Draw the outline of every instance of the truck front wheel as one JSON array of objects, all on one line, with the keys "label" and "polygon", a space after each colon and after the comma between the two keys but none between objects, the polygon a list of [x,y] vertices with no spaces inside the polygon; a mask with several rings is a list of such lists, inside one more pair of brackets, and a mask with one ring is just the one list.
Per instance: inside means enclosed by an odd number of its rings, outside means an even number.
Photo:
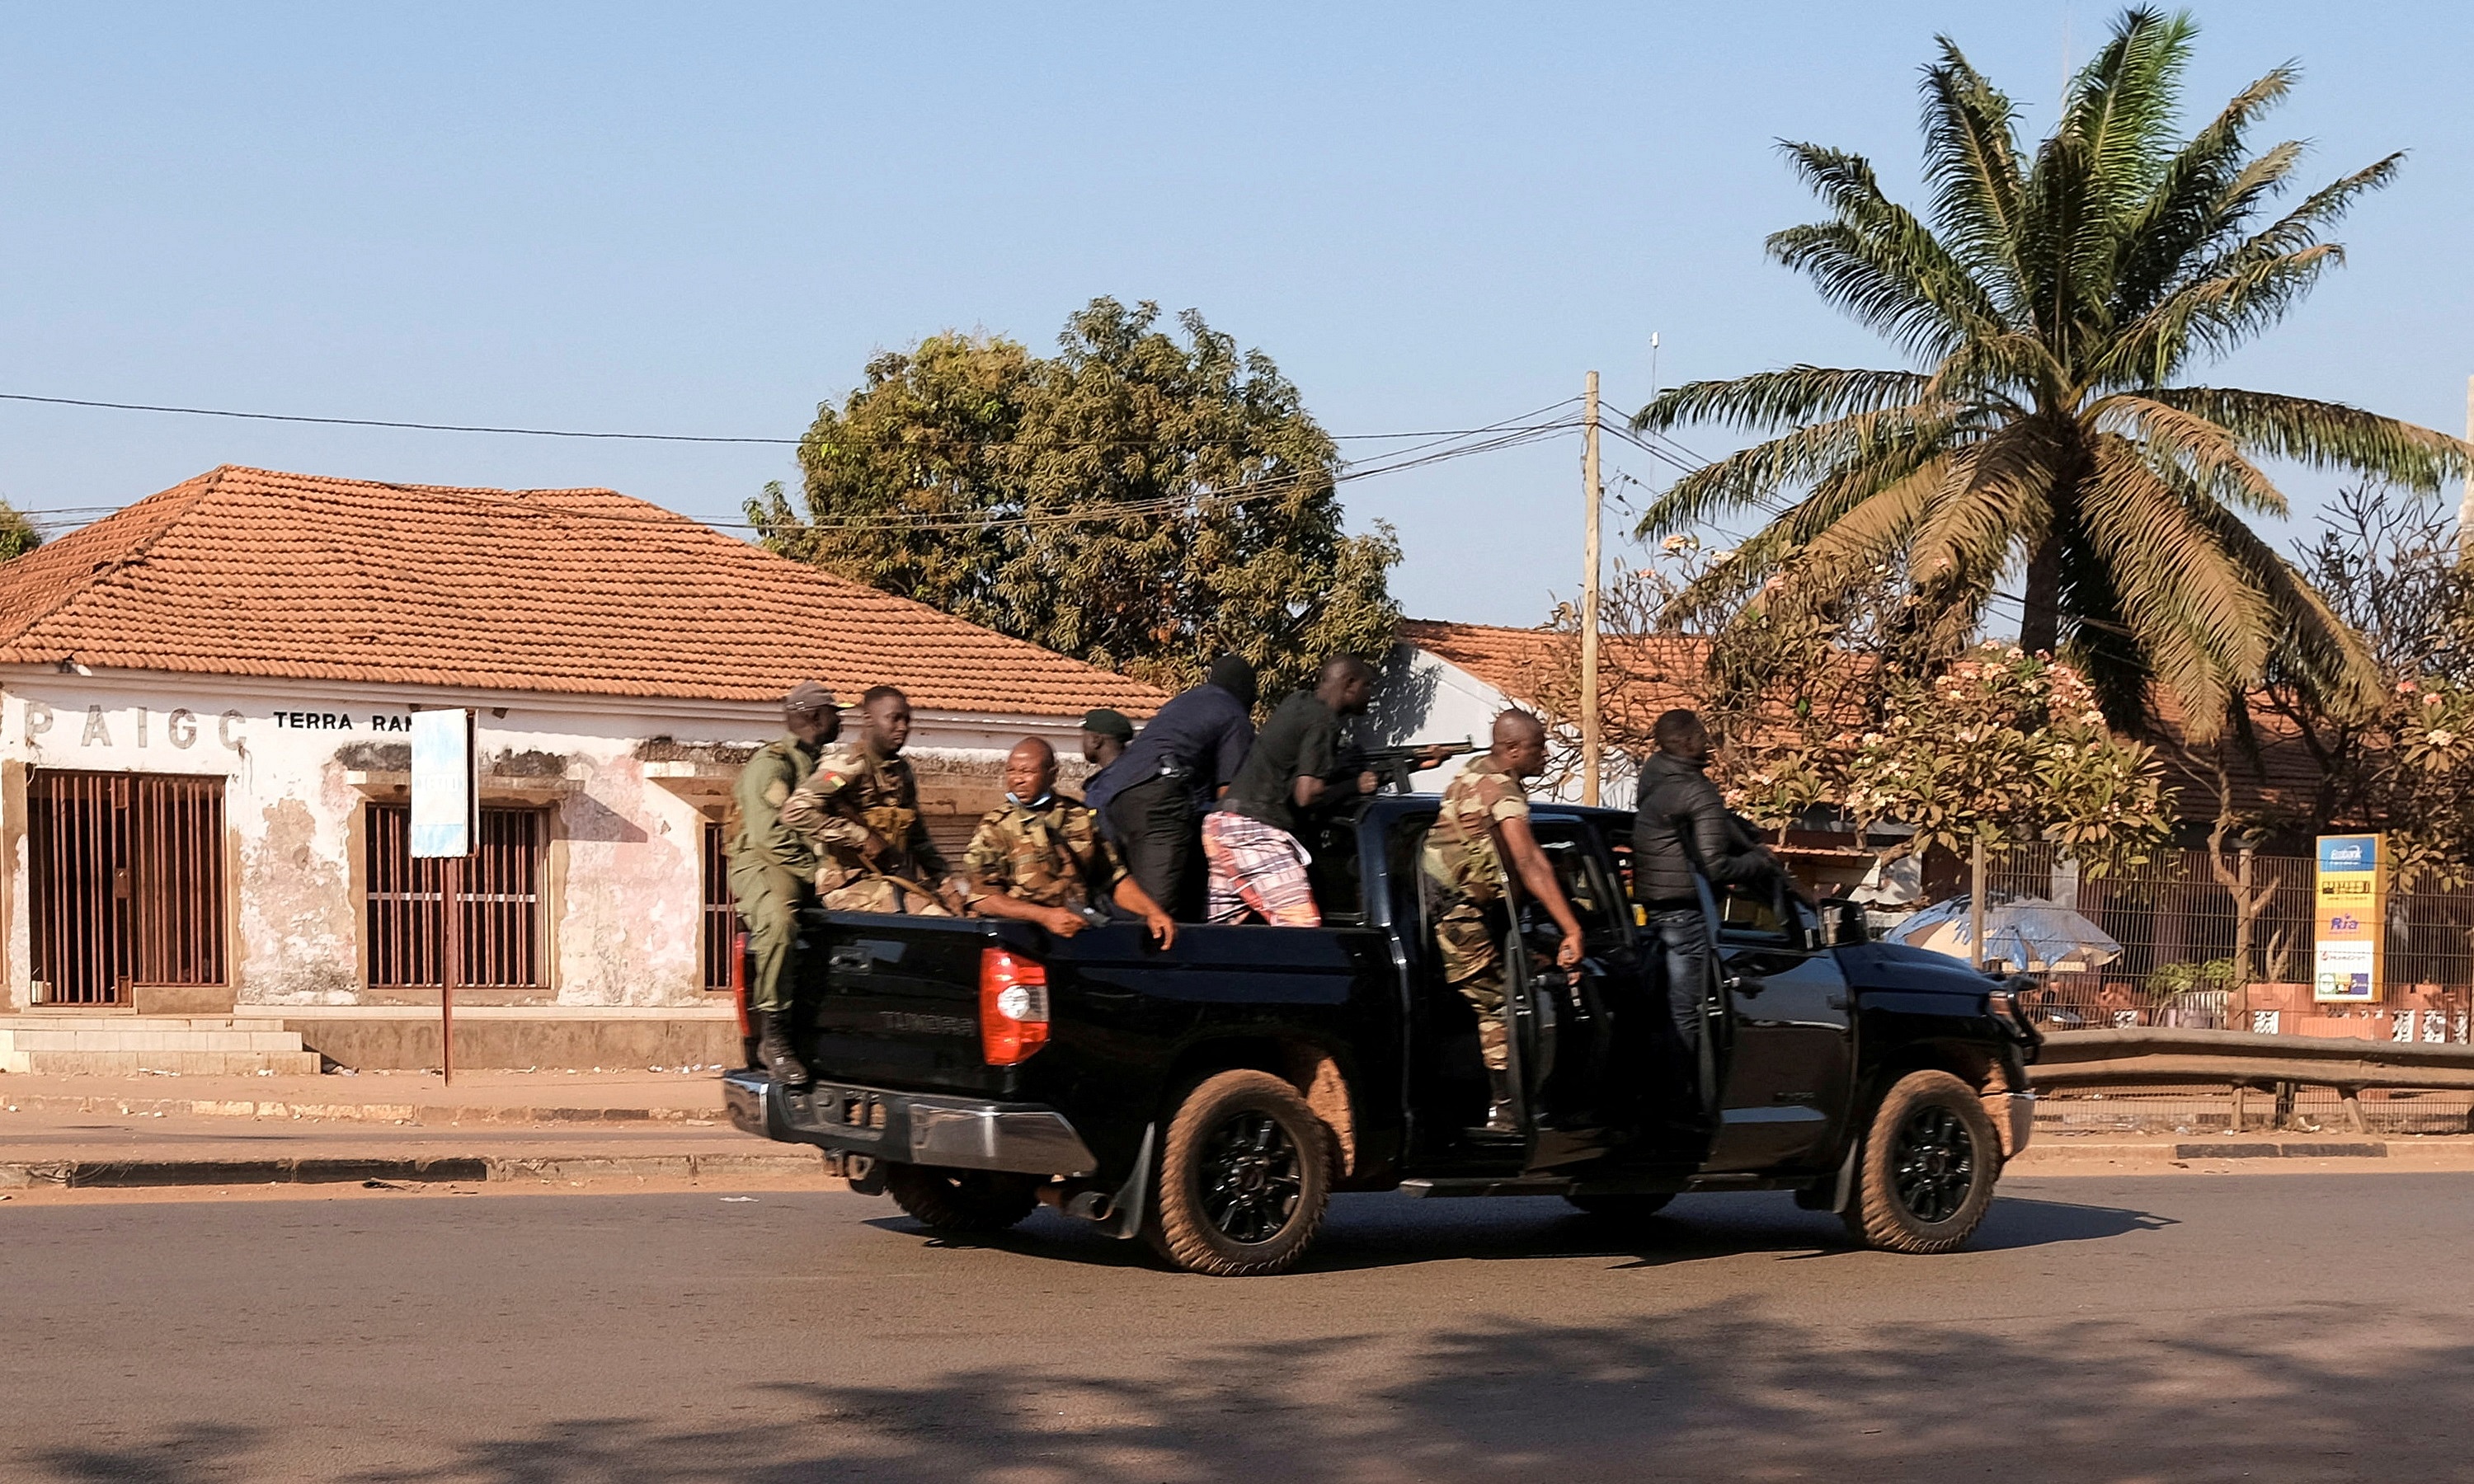
[{"label": "truck front wheel", "polygon": [[1861,1243],[1880,1250],[1912,1254],[1941,1254],[1956,1250],[1977,1231],[1989,1208],[2001,1159],[1999,1137],[1975,1089],[1947,1071],[1929,1070],[1909,1073],[1894,1084],[1878,1108],[1865,1136],[1856,1190],[1843,1216],[1851,1233]]},{"label": "truck front wheel", "polygon": [[1038,1205],[1034,1181],[1020,1175],[894,1162],[884,1167],[885,1187],[904,1211],[935,1232],[959,1234],[995,1233],[1013,1227],[1027,1217]]},{"label": "truck front wheel", "polygon": [[1259,1070],[1233,1070],[1217,1074],[1197,1085],[1180,1103],[1167,1130],[1146,1237],[1164,1259],[1187,1271],[1224,1277],[1271,1275],[1287,1270],[1300,1259],[1320,1229],[1328,1204],[1332,1163],[1331,1141],[1325,1126],[1290,1083]]}]

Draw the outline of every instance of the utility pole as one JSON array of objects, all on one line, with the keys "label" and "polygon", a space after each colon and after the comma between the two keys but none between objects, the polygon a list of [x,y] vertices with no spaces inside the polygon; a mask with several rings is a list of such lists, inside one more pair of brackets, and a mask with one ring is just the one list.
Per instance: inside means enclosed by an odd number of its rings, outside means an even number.
[{"label": "utility pole", "polygon": [[1586,376],[1584,399],[1584,426],[1585,569],[1582,601],[1580,699],[1583,739],[1582,803],[1593,806],[1600,803],[1603,750],[1599,683],[1599,652],[1602,493],[1600,486],[1599,437],[1599,373],[1591,370]]},{"label": "utility pole", "polygon": [[[2474,465],[2469,467],[2460,512],[2459,534],[2461,557],[2474,551]],[[2468,443],[2474,443],[2474,376],[2468,376],[2466,437]]]}]

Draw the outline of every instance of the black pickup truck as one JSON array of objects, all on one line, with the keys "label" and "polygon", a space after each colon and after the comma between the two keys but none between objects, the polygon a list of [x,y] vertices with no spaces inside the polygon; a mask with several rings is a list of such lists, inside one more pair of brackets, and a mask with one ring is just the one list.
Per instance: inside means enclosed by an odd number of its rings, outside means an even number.
[{"label": "black pickup truck", "polygon": [[1622,889],[1629,814],[1540,804],[1532,823],[1585,929],[1585,959],[1573,973],[1552,969],[1554,925],[1534,910],[1514,925],[1533,951],[1513,956],[1514,1072],[1525,1098],[1518,1137],[1484,1131],[1489,1095],[1471,1011],[1439,977],[1419,855],[1436,801],[1385,794],[1314,842],[1322,928],[1184,925],[1164,952],[1133,922],[1095,926],[1068,940],[1018,922],[815,913],[805,925],[802,1045],[818,1082],[794,1093],[751,1071],[725,1078],[732,1119],[747,1133],[821,1146],[858,1191],[886,1193],[932,1230],[984,1233],[1015,1225],[1043,1202],[1122,1237],[1143,1236],[1171,1264],[1218,1276],[1282,1272],[1303,1257],[1336,1190],[1399,1190],[1419,1196],[1555,1195],[1615,1220],[1654,1211],[1679,1192],[1791,1189],[1807,1208],[1841,1212],[1858,1241],[1905,1253],[1954,1250],[1983,1219],[2001,1162],[2026,1142],[2032,1106],[2025,1070],[2039,1041],[2019,1001],[2027,981],[1995,979],[1944,955],[1867,941],[1859,911],[1719,893],[1707,898],[1720,949],[1704,998],[1704,1051],[1695,1071],[1679,1053],[1657,960]]}]

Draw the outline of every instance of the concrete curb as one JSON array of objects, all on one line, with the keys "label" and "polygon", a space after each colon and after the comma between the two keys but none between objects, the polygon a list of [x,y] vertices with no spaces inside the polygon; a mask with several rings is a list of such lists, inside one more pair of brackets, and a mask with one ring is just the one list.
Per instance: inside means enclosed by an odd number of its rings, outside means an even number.
[{"label": "concrete curb", "polygon": [[2197,1161],[2350,1160],[2389,1160],[2428,1167],[2428,1161],[2440,1160],[2474,1167],[2474,1140],[2454,1139],[2360,1140],[2297,1140],[2247,1139],[2225,1140],[2068,1142],[2039,1141],[2006,1166],[2008,1171],[2023,1174],[2059,1171],[2094,1164],[2144,1164],[2162,1167]]},{"label": "concrete curb", "polygon": [[431,1105],[403,1103],[315,1103],[217,1099],[149,1099],[96,1095],[29,1094],[11,1097],[0,1091],[0,1106],[9,1111],[126,1116],[229,1116],[427,1125],[581,1123],[724,1123],[728,1113],[719,1104],[710,1109]]},{"label": "concrete curb", "polygon": [[827,1180],[820,1152],[798,1153],[702,1154],[517,1158],[452,1156],[383,1157],[332,1156],[264,1159],[100,1159],[0,1162],[0,1189],[51,1185],[80,1188],[111,1188],[390,1182],[417,1184],[586,1181],[622,1178],[706,1181],[739,1178],[813,1177]]}]

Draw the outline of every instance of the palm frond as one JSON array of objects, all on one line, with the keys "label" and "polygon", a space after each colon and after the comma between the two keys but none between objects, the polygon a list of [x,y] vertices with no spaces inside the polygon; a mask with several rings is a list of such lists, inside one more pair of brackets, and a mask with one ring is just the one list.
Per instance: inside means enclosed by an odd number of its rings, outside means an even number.
[{"label": "palm frond", "polygon": [[2429,492],[2465,475],[2474,446],[2449,435],[2344,404],[2276,394],[2210,387],[2151,388],[2143,394],[2149,400],[2200,417],[2222,428],[2257,454],[2292,461],[2313,468],[2362,472],[2412,490]]},{"label": "palm frond", "polygon": [[2235,435],[2201,416],[2143,396],[2125,394],[2105,397],[2090,407],[2082,419],[2091,428],[2117,433],[2131,432],[2147,445],[2151,462],[2160,459],[2171,462],[2194,480],[2205,496],[2256,513],[2281,516],[2290,513],[2285,496],[2263,471],[2244,458]]},{"label": "palm frond", "polygon": [[2114,294],[2117,319],[2131,319],[2143,313],[2192,263],[2193,258],[2244,220],[2258,200],[2277,187],[2299,158],[2300,145],[2289,141],[2251,160],[2244,157],[2245,132],[2258,117],[2283,100],[2296,80],[2292,69],[2280,66],[2248,85],[2163,168],[2156,189],[2124,227]]},{"label": "palm frond", "polygon": [[1950,37],[1938,37],[1942,60],[1925,69],[1923,85],[1926,145],[1925,178],[1934,196],[1933,217],[1942,238],[2004,307],[2013,323],[2025,318],[2025,280],[2015,254],[2025,214],[2025,163],[2017,138],[2015,104],[1976,71]]},{"label": "palm frond", "polygon": [[1670,390],[1633,416],[1631,426],[1638,432],[1660,431],[1686,423],[1713,423],[1740,430],[1754,430],[1883,410],[1921,401],[1929,388],[1929,377],[1916,371],[1831,368],[1798,365],[1731,379],[1694,381]]},{"label": "palm frond", "polygon": [[1877,462],[1898,450],[1946,438],[1952,424],[1932,408],[1903,407],[1857,414],[1802,428],[1739,451],[1679,479],[1650,504],[1635,529],[1639,539],[1654,539],[1707,520],[1723,512],[1752,507],[1773,510],[1783,487],[1821,479],[1834,470]]}]

